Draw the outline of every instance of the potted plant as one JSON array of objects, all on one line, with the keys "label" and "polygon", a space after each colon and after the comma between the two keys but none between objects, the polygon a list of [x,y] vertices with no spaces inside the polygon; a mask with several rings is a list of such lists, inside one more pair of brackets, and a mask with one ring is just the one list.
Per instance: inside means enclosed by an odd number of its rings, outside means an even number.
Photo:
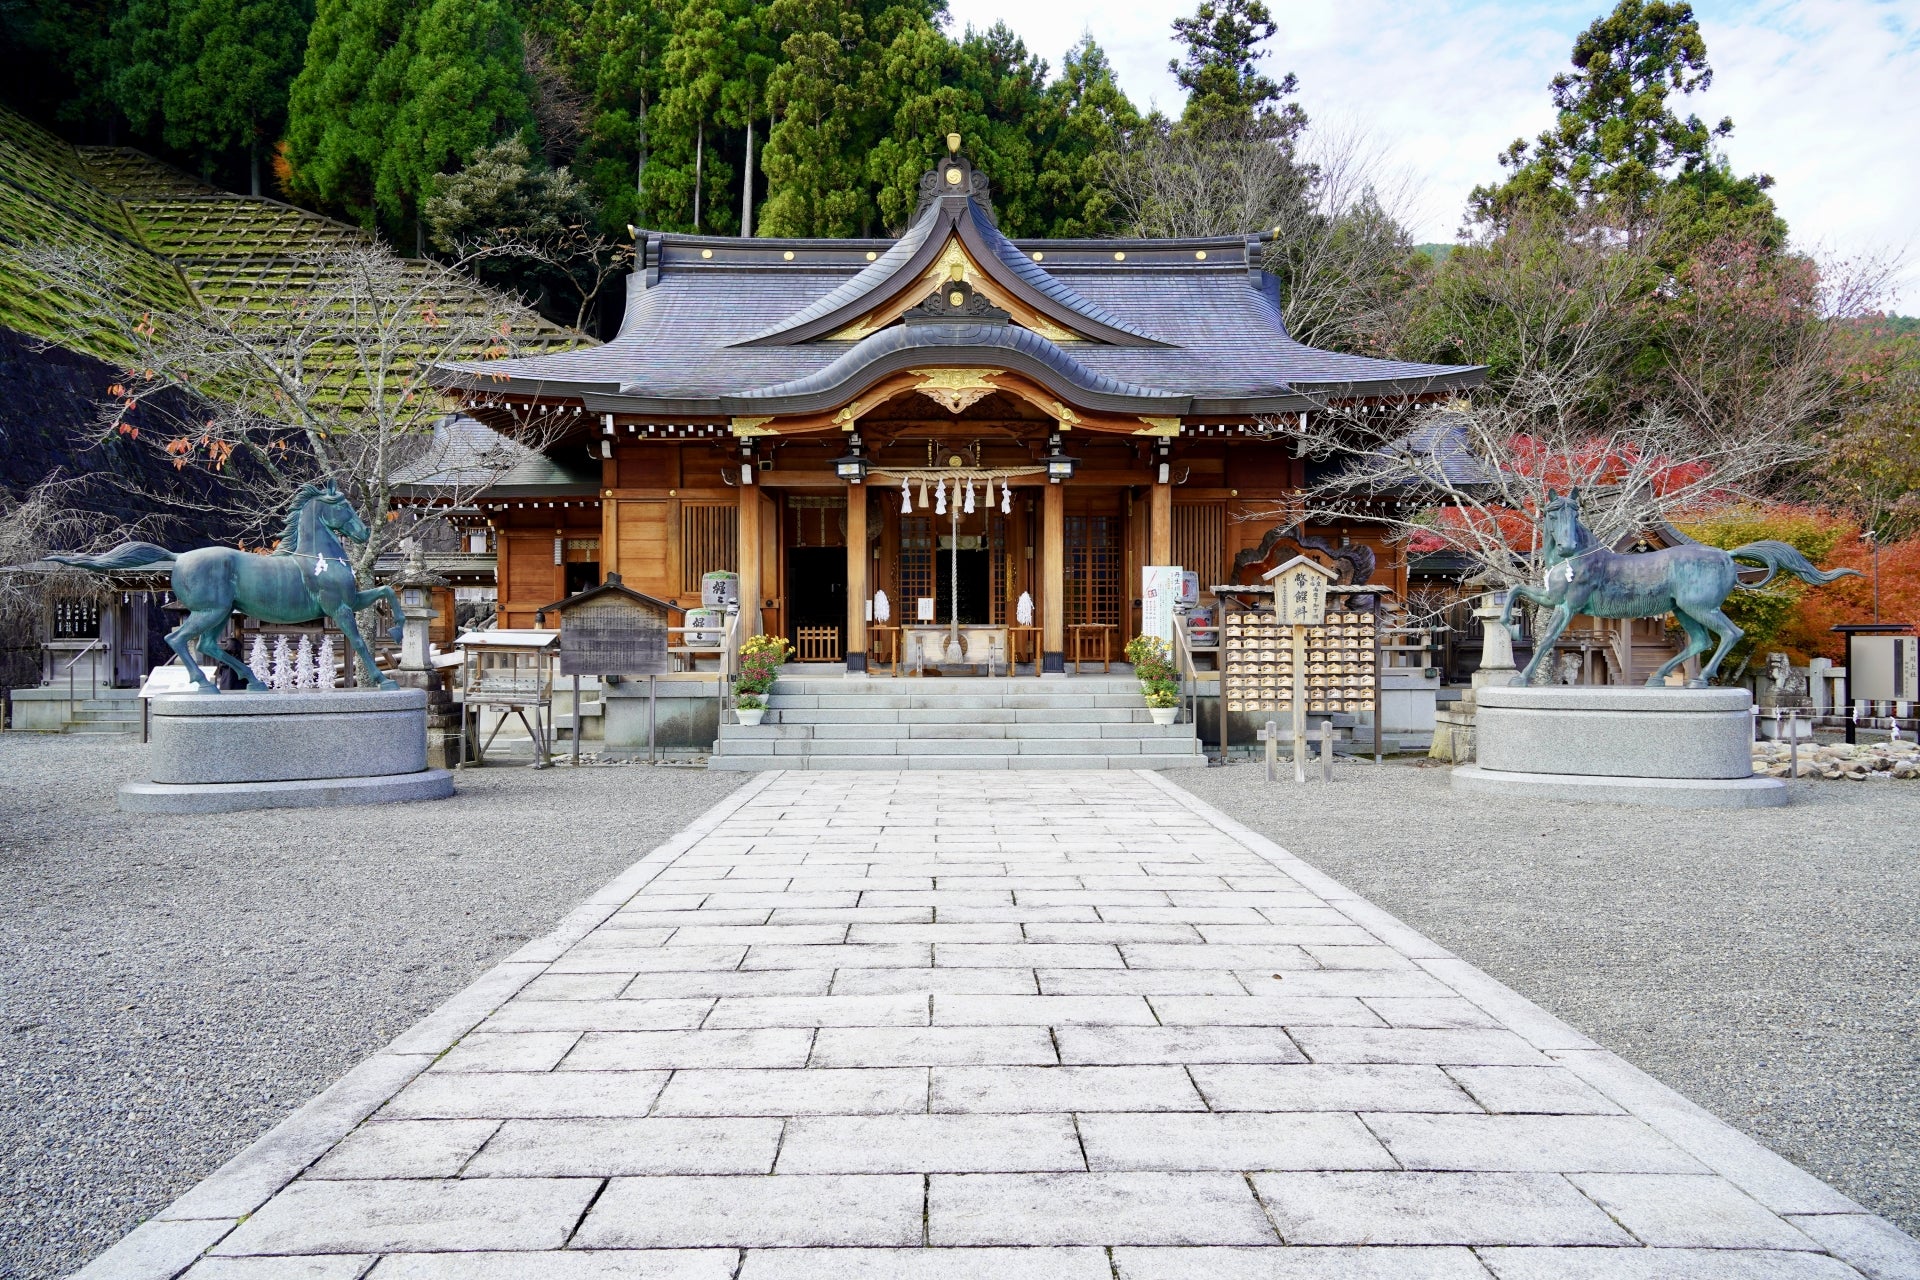
[{"label": "potted plant", "polygon": [[740,671],[733,684],[736,714],[742,725],[759,725],[767,710],[766,699],[778,677],[779,668],[791,651],[791,647],[783,637],[760,635],[748,639],[740,647]]},{"label": "potted plant", "polygon": [[1166,643],[1156,637],[1142,634],[1129,641],[1125,648],[1125,657],[1134,668],[1153,722],[1157,725],[1171,725],[1178,717],[1180,687],[1178,675],[1171,662]]}]

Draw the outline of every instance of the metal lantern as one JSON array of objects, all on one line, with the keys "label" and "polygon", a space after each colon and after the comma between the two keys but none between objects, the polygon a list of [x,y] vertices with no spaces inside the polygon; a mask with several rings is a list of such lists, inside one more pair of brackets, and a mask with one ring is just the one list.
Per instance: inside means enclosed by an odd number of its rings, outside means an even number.
[{"label": "metal lantern", "polygon": [[869,468],[867,462],[862,455],[860,438],[856,435],[850,439],[850,452],[846,455],[836,459],[834,463],[836,474],[850,485],[862,484]]},{"label": "metal lantern", "polygon": [[1050,450],[1045,460],[1047,477],[1050,483],[1059,483],[1072,479],[1077,460],[1066,455],[1063,451],[1058,437],[1054,437],[1050,442]]}]

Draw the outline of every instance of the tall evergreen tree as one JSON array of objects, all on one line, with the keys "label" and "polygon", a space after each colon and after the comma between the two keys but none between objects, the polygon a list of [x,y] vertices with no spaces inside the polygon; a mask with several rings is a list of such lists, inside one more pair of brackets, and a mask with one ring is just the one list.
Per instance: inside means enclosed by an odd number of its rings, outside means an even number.
[{"label": "tall evergreen tree", "polygon": [[902,32],[887,53],[885,82],[891,94],[890,127],[869,153],[868,174],[885,227],[899,231],[910,219],[918,199],[918,180],[945,151],[944,136],[958,132],[969,157],[993,182],[992,196],[1003,230],[1026,235],[1035,221],[1032,203],[1037,137],[1044,130],[1046,63],[1028,53],[1023,43],[1002,23],[983,33],[970,30],[957,43],[929,24],[915,24]]},{"label": "tall evergreen tree", "polygon": [[366,226],[377,219],[376,176],[401,103],[406,63],[411,59],[414,9],[413,0],[319,0],[303,67],[290,89],[285,155],[288,193],[324,207],[336,208]]},{"label": "tall evergreen tree", "polygon": [[641,211],[649,226],[726,233],[739,227],[740,188],[734,180],[744,159],[746,122],[757,119],[763,139],[765,127],[764,86],[777,54],[767,23],[765,5],[755,0],[685,0],[662,55],[665,88],[653,116],[647,197]]},{"label": "tall evergreen tree", "polygon": [[1557,122],[1531,142],[1516,140],[1499,159],[1510,175],[1501,183],[1477,188],[1469,199],[1474,217],[1499,223],[1520,212],[1566,215],[1578,209],[1602,214],[1630,227],[1638,224],[1668,189],[1705,211],[1758,210],[1771,218],[1770,177],[1736,178],[1713,147],[1733,131],[1730,118],[1709,126],[1696,115],[1679,116],[1669,100],[1709,87],[1713,78],[1705,41],[1691,5],[1663,0],[1621,0],[1610,14],[1596,20],[1576,39],[1570,58],[1575,71],[1556,75],[1551,84]]},{"label": "tall evergreen tree", "polygon": [[641,209],[651,154],[651,116],[661,97],[664,77],[662,65],[675,11],[665,0],[539,0],[530,11],[529,26],[546,37],[564,74],[587,99],[585,135],[575,153],[571,169],[590,191],[603,230],[615,233],[627,225],[652,221]]},{"label": "tall evergreen tree", "polygon": [[1289,139],[1306,126],[1306,116],[1298,104],[1283,100],[1297,91],[1297,79],[1291,72],[1276,81],[1259,70],[1260,46],[1275,35],[1278,28],[1263,0],[1202,0],[1193,15],[1173,21],[1174,36],[1186,46],[1185,56],[1167,64],[1189,97],[1180,123],[1203,131],[1224,131],[1273,139]]},{"label": "tall evergreen tree", "polygon": [[301,73],[294,83],[289,109],[287,158],[293,191],[322,204],[339,208],[369,226],[380,223],[402,240],[421,241],[420,211],[436,174],[452,171],[478,148],[530,127],[531,116],[518,17],[504,0],[321,0]]},{"label": "tall evergreen tree", "polygon": [[1117,231],[1119,214],[1110,184],[1122,144],[1142,124],[1138,112],[1120,88],[1103,51],[1088,34],[1064,56],[1061,77],[1047,87],[1044,142],[1036,166],[1032,235],[1066,238],[1099,236]]},{"label": "tall evergreen tree", "polygon": [[[769,188],[760,231],[769,236],[846,236],[875,234],[883,224],[871,179],[871,153],[891,132],[898,93],[888,82],[889,73],[914,63],[913,49],[930,50],[922,35],[944,11],[942,0],[774,0],[768,14],[785,60],[768,78],[767,99],[772,118],[763,165]],[[902,34],[901,60],[888,60]]]},{"label": "tall evergreen tree", "polygon": [[415,20],[412,56],[404,71],[401,100],[376,173],[375,201],[391,227],[410,226],[419,234],[421,208],[432,193],[433,177],[459,167],[477,148],[531,127],[532,115],[519,18],[507,0],[429,0]]},{"label": "tall evergreen tree", "polygon": [[149,133],[157,133],[168,146],[202,157],[203,167],[220,153],[242,150],[246,153],[252,194],[262,194],[261,160],[279,136],[285,119],[290,84],[301,67],[314,9],[310,0],[135,0],[125,12],[126,44],[139,55],[129,61],[129,75],[115,84],[128,120]]}]

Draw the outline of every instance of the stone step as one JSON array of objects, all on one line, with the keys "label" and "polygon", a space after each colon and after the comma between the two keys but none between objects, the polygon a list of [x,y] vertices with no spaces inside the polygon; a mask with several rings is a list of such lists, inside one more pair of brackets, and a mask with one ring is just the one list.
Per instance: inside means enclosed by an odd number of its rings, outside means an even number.
[{"label": "stone step", "polygon": [[1110,739],[1032,739],[1024,740],[912,739],[870,741],[724,737],[717,742],[715,756],[860,756],[889,757],[1006,756],[1192,754],[1198,751],[1198,739],[1172,740]]},{"label": "stone step", "polygon": [[716,755],[709,758],[708,768],[723,771],[762,771],[774,769],[896,771],[1068,770],[1205,768],[1206,758],[1198,754],[1078,755],[830,756],[750,756]]},{"label": "stone step", "polygon": [[1192,725],[1156,725],[1144,716],[1138,722],[1092,723],[1040,721],[1024,723],[931,723],[909,722],[882,724],[800,723],[767,720],[757,726],[728,724],[721,727],[721,740],[752,740],[758,738],[819,741],[840,740],[859,742],[902,740],[984,740],[1127,739],[1193,739]]},{"label": "stone step", "polygon": [[137,735],[141,729],[138,721],[82,721],[77,719],[68,723],[64,732],[75,734],[102,735]]},{"label": "stone step", "polygon": [[1110,693],[973,692],[932,694],[879,692],[796,694],[777,684],[767,699],[770,708],[853,709],[887,709],[906,710],[929,709],[1049,709],[1135,707],[1143,705],[1139,689]]},{"label": "stone step", "polygon": [[1009,724],[1046,723],[1115,724],[1151,722],[1144,704],[1130,707],[1072,708],[847,708],[777,707],[769,710],[768,721],[791,724],[889,725],[894,724],[990,723]]},{"label": "stone step", "polygon": [[938,694],[999,691],[1025,693],[1138,693],[1138,681],[1130,675],[1109,676],[992,678],[884,677],[834,679],[779,677],[778,690],[810,695],[856,692],[912,692]]}]

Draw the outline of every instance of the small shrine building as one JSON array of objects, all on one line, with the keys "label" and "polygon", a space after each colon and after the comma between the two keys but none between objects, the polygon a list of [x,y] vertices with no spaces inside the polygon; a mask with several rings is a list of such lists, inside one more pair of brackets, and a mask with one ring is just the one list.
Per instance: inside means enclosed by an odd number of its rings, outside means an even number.
[{"label": "small shrine building", "polygon": [[[1072,629],[1090,630],[1113,655],[1138,626],[1141,566],[1175,564],[1198,572],[1202,586],[1228,581],[1237,553],[1257,547],[1307,476],[1294,430],[1310,415],[1449,398],[1481,381],[1480,368],[1387,361],[1314,349],[1289,338],[1282,319],[1280,281],[1262,269],[1265,237],[1011,241],[997,230],[987,175],[974,170],[951,135],[948,158],[921,178],[918,213],[898,240],[755,239],[638,232],[622,329],[602,347],[445,367],[467,413],[508,434],[533,414],[579,422],[548,454],[569,469],[597,466],[599,477],[537,493],[485,496],[498,547],[499,626],[532,626],[536,609],[607,573],[680,608],[698,607],[703,573],[738,572],[747,629],[806,639],[799,657],[866,669],[873,593],[886,592],[894,622],[913,621],[926,600],[938,622],[1012,625],[1023,592],[1034,601],[1032,645],[1018,656],[1048,673],[1064,670]],[[1382,550],[1380,582],[1404,588],[1405,564]],[[1316,532],[1375,540],[1360,529]]]}]

